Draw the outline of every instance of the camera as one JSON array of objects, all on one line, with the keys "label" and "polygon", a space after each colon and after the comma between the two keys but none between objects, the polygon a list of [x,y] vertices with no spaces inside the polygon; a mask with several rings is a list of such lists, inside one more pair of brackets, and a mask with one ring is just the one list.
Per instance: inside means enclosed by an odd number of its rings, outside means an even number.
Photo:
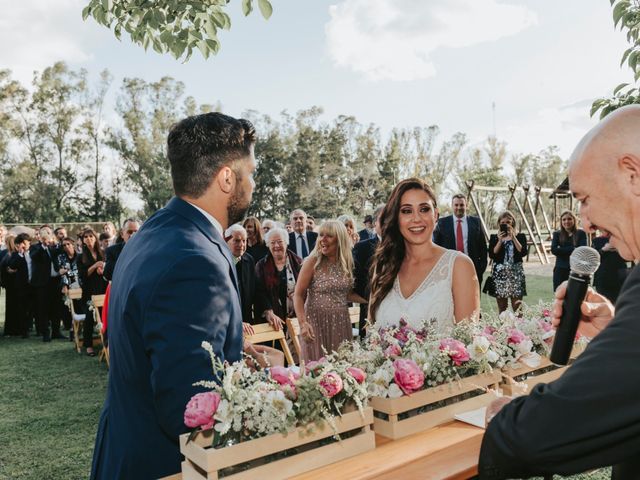
[{"label": "camera", "polygon": [[509,228],[508,224],[500,224],[500,232],[507,233],[508,233],[509,229]]}]

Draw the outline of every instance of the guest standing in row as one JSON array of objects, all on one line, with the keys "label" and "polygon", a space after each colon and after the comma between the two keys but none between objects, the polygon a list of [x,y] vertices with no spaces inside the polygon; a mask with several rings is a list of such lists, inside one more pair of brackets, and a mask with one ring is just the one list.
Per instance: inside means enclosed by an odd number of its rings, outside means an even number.
[{"label": "guest standing in row", "polygon": [[305,361],[317,360],[324,355],[324,351],[332,352],[344,341],[352,338],[352,329],[348,309],[348,302],[366,303],[365,299],[353,292],[353,260],[351,250],[351,240],[343,223],[339,221],[329,221],[322,224],[319,230],[319,238],[313,251],[303,264],[294,295],[294,304],[303,340],[302,345],[302,354]]},{"label": "guest standing in row", "polygon": [[577,219],[573,212],[567,210],[562,212],[560,219],[561,223],[561,228],[557,231],[553,233],[551,248],[551,252],[556,258],[553,274],[553,290],[555,291],[560,284],[568,279],[570,270],[569,258],[577,246],[587,246],[587,238],[586,233],[582,230],[577,228]]},{"label": "guest standing in row", "polygon": [[11,286],[13,293],[11,296],[14,303],[12,318],[15,318],[14,323],[17,327],[15,331],[20,333],[23,338],[28,338],[29,325],[30,321],[29,308],[29,300],[31,291],[30,280],[32,267],[29,252],[31,240],[27,233],[21,233],[15,237],[15,249],[12,253],[7,265],[6,271],[13,276],[13,281]]},{"label": "guest standing in row", "polygon": [[[74,240],[68,237],[62,240],[62,251],[57,255],[56,263],[60,277],[60,290],[63,297],[68,295],[69,289],[75,289],[80,288],[80,282],[78,266],[79,254],[76,252]],[[65,328],[71,331],[72,324],[71,313],[68,308],[62,306],[62,318]],[[79,302],[76,311],[85,311]]]},{"label": "guest standing in row", "polygon": [[108,282],[103,278],[104,260],[104,256],[99,246],[98,240],[95,233],[92,229],[86,229],[83,233],[83,248],[82,255],[78,264],[78,268],[82,287],[82,304],[86,312],[86,316],[83,327],[83,345],[88,356],[96,356],[93,347],[93,335],[94,321],[90,303],[92,295],[101,295],[105,293]]},{"label": "guest standing in row", "polygon": [[259,220],[255,217],[249,217],[244,220],[243,225],[242,225],[246,231],[247,241],[247,247],[246,252],[251,255],[251,256],[256,263],[268,254],[268,249],[264,241],[262,227]]},{"label": "guest standing in row", "polygon": [[306,258],[315,247],[318,234],[306,229],[307,223],[307,215],[302,209],[296,209],[291,213],[290,220],[290,227],[292,230],[289,236],[289,243],[288,248],[294,253],[303,259]]},{"label": "guest standing in row", "polygon": [[[9,235],[4,238],[6,249],[2,250],[4,253],[0,262],[0,284],[5,290],[5,318],[3,336],[14,336],[23,335],[23,326],[19,311],[17,296],[23,293],[16,290],[16,270],[9,267],[9,263],[13,254],[16,250],[13,236]],[[28,284],[28,278],[26,283]]]},{"label": "guest standing in row", "polygon": [[528,250],[526,234],[517,232],[515,217],[510,211],[505,211],[499,215],[497,223],[499,231],[498,235],[492,234],[489,241],[489,255],[493,262],[492,276],[495,284],[495,294],[499,312],[505,311],[508,307],[510,298],[512,310],[516,311],[520,306],[523,298],[526,294],[526,282],[522,258],[526,256]]}]

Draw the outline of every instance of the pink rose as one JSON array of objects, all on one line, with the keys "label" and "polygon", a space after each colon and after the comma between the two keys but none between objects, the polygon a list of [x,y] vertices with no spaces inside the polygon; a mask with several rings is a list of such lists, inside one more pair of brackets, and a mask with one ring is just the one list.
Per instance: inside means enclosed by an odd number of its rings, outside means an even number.
[{"label": "pink rose", "polygon": [[299,374],[295,373],[287,368],[280,366],[275,366],[270,368],[270,375],[272,379],[276,381],[280,385],[286,385],[295,386],[295,381],[299,378]]},{"label": "pink rose", "polygon": [[543,317],[545,317],[547,318],[551,316],[551,311],[548,309],[544,309],[542,312]]},{"label": "pink rose", "polygon": [[517,344],[515,345],[519,344],[527,339],[527,337],[523,332],[516,328],[510,328],[508,332],[508,343]]},{"label": "pink rose", "polygon": [[407,359],[398,359],[393,362],[394,370],[394,381],[403,392],[408,395],[420,389],[424,384],[424,373],[413,360]]},{"label": "pink rose", "polygon": [[215,421],[213,417],[216,412],[221,399],[220,394],[216,392],[203,392],[195,395],[191,398],[186,407],[184,415],[184,422],[187,427],[192,428],[202,427],[202,430],[207,430],[213,428]]},{"label": "pink rose", "polygon": [[326,357],[322,356],[319,360],[315,361],[315,360],[310,361],[305,364],[305,372],[308,374],[318,369],[324,364],[326,363]]},{"label": "pink rose", "polygon": [[343,383],[341,378],[336,372],[330,372],[324,375],[320,381],[320,386],[323,390],[324,397],[331,398],[343,390]]},{"label": "pink rose", "polygon": [[390,357],[398,357],[402,355],[402,351],[400,347],[396,344],[392,344],[385,350],[384,355],[389,358]]},{"label": "pink rose", "polygon": [[441,340],[439,350],[447,353],[456,366],[459,366],[470,359],[470,355],[463,343],[457,340],[450,338]]},{"label": "pink rose", "polygon": [[366,374],[362,369],[355,367],[347,367],[347,372],[355,379],[358,384],[362,384],[366,378]]}]

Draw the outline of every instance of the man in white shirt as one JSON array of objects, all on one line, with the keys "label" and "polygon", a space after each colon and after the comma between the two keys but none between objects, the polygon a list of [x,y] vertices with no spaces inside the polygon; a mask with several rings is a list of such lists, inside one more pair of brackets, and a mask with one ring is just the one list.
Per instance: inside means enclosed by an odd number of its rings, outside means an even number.
[{"label": "man in white shirt", "polygon": [[317,233],[306,230],[307,222],[307,216],[303,209],[295,209],[291,214],[290,221],[293,231],[289,236],[289,249],[294,253],[303,259],[307,257],[314,248],[317,240]]}]

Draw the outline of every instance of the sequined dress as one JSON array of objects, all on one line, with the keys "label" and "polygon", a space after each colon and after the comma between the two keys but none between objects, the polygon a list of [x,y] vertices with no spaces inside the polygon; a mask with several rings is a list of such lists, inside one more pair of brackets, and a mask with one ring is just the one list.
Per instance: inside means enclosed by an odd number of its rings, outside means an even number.
[{"label": "sequined dress", "polygon": [[353,334],[348,311],[347,297],[352,289],[352,281],[344,275],[339,265],[330,263],[327,268],[321,268],[315,271],[308,290],[305,308],[306,318],[314,330],[315,340],[311,342],[301,341],[302,355],[305,361],[317,360],[324,355],[323,347],[329,352],[334,350],[345,340],[349,340]]}]

